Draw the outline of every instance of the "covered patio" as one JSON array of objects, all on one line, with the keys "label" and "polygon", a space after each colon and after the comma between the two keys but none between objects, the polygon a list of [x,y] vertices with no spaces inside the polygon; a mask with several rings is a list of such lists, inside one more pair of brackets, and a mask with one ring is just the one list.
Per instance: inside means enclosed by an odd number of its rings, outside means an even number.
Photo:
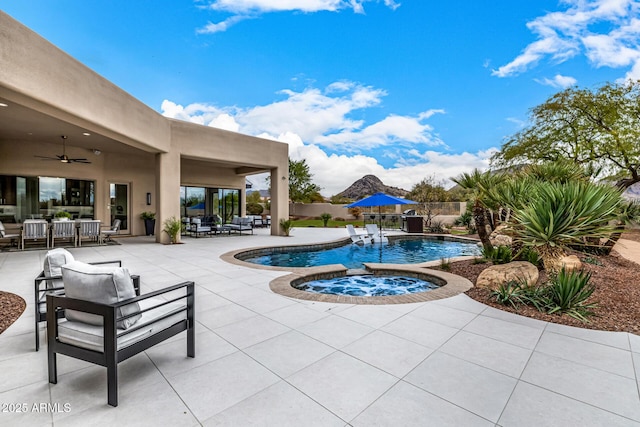
[{"label": "covered patio", "polygon": [[140,274],[143,293],[188,279],[196,282],[196,358],[185,357],[183,335],[156,346],[120,364],[120,404],[116,409],[106,404],[106,369],[59,356],[57,385],[47,382],[46,341],[40,352],[34,352],[32,292],[33,279],[41,269],[45,251],[0,253],[0,290],[21,294],[29,306],[21,318],[0,336],[0,403],[26,405],[27,412],[1,411],[0,420],[3,425],[219,425],[390,426],[449,425],[453,426],[630,425],[640,424],[640,337],[631,334],[594,331],[546,323],[496,310],[462,295],[430,302],[386,305],[355,305],[296,300],[275,294],[269,288],[270,281],[289,272],[256,269],[224,262],[219,256],[232,250],[256,246],[316,243],[348,237],[344,229],[296,228],[291,237],[273,236],[265,229],[257,229],[254,235],[188,240],[182,245],[159,245],[150,237],[119,238],[120,245],[70,249],[78,261],[120,260],[135,274]]}]

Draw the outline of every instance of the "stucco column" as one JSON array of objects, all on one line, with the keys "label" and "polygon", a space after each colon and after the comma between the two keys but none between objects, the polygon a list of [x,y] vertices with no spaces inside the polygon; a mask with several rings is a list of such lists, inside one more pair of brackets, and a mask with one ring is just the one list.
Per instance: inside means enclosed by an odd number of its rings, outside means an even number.
[{"label": "stucco column", "polygon": [[271,204],[270,208],[271,216],[271,235],[284,235],[279,224],[281,219],[289,219],[289,202],[288,204],[289,194],[288,165],[272,169],[271,170],[270,180],[271,182]]},{"label": "stucco column", "polygon": [[[162,153],[156,154],[156,226],[155,230],[156,242],[161,243],[170,243],[170,238],[168,234],[163,232],[163,223],[169,218],[174,217],[180,220],[180,155],[177,150],[173,150],[167,153]],[[178,241],[180,241],[180,235],[178,235]]]}]

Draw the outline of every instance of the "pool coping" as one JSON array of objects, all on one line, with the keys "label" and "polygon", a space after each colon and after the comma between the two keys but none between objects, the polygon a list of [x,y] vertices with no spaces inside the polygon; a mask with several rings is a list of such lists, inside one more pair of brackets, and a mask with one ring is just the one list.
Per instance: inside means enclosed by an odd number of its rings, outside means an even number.
[{"label": "pool coping", "polygon": [[[343,264],[335,264],[313,267],[287,267],[267,266],[246,262],[236,258],[236,254],[264,250],[270,246],[262,246],[231,251],[221,255],[221,259],[229,263],[255,269],[289,272],[289,274],[273,279],[269,284],[270,289],[275,293],[286,297],[309,301],[335,303],[370,305],[401,304],[431,301],[452,297],[473,288],[473,283],[466,278],[443,271],[430,268],[441,265],[442,261],[437,260],[414,264],[364,263],[367,270],[372,273],[395,274],[400,275],[407,274],[414,275],[445,284],[435,289],[427,291],[401,295],[368,297],[322,294],[303,291],[295,288],[292,284],[297,281],[336,277],[346,275],[349,270]],[[349,242],[349,238],[316,244],[282,245],[288,248],[299,248],[303,247],[314,248],[324,248]],[[447,235],[437,235],[417,234],[413,236],[433,237],[439,240],[459,240],[478,241],[475,239]],[[450,263],[475,258],[474,256],[462,256],[447,259]]]},{"label": "pool coping", "polygon": [[[431,261],[426,263],[416,264],[393,264],[365,263],[366,270],[375,274],[379,273],[388,274],[405,275],[410,274],[434,282],[446,283],[437,288],[427,291],[401,295],[366,297],[338,295],[313,293],[297,289],[293,286],[293,282],[312,280],[323,278],[337,277],[346,275],[348,269],[340,264],[336,264],[316,267],[300,268],[296,272],[273,279],[269,284],[271,290],[276,293],[287,297],[310,301],[337,303],[371,305],[417,303],[442,299],[458,295],[473,287],[472,283],[466,278],[446,272],[429,268],[439,265],[440,261]],[[454,258],[458,260],[473,258],[465,256]]]}]

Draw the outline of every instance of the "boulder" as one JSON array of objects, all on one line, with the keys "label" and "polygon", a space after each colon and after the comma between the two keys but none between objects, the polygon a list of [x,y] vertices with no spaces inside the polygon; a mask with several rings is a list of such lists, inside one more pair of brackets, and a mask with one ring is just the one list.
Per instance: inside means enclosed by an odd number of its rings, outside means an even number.
[{"label": "boulder", "polygon": [[506,224],[499,225],[490,235],[489,239],[493,247],[502,246],[511,246],[513,242],[512,237],[508,234],[509,230]]},{"label": "boulder", "polygon": [[578,270],[582,269],[582,263],[579,258],[575,255],[571,255],[567,256],[564,256],[553,261],[552,265],[552,269],[559,272],[563,267],[567,271],[571,271]]},{"label": "boulder", "polygon": [[539,275],[537,267],[530,263],[525,261],[516,261],[505,264],[494,265],[482,271],[476,281],[476,286],[480,288],[496,289],[501,285],[513,281],[519,282],[526,280],[527,284],[532,285],[537,282]]}]

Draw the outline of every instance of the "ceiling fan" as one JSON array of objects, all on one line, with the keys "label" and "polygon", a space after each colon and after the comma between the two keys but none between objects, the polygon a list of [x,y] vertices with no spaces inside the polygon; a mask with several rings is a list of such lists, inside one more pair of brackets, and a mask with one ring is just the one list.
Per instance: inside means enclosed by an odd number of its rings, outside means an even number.
[{"label": "ceiling fan", "polygon": [[87,164],[92,163],[85,158],[69,158],[66,154],[66,144],[67,136],[63,134],[61,137],[63,141],[63,151],[62,155],[57,155],[54,157],[40,156],[36,155],[35,157],[40,158],[43,160],[55,160],[59,161],[63,163],[83,163]]}]

